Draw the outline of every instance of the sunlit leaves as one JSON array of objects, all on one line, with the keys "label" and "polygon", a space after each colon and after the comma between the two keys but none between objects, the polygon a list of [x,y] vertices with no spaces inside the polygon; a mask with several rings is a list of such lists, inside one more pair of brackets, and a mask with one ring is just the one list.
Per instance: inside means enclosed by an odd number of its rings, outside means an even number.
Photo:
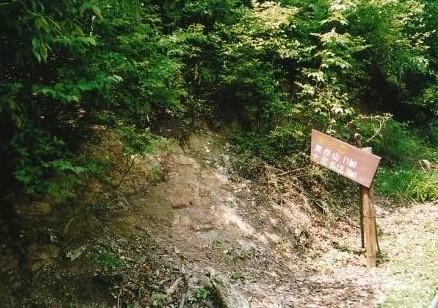
[{"label": "sunlit leaves", "polygon": [[39,38],[33,38],[32,41],[32,52],[37,60],[37,61],[41,63],[43,61],[44,63],[47,59],[49,47],[46,42],[45,42]]},{"label": "sunlit leaves", "polygon": [[376,1],[372,2],[362,1],[358,1],[357,9],[349,12],[351,20],[358,19],[359,22],[352,24],[352,32],[356,35],[361,35],[372,48],[368,52],[372,54],[371,59],[379,68],[389,81],[402,87],[404,86],[404,77],[410,72],[424,71],[427,65],[427,61],[424,57],[427,48],[424,44],[424,40],[429,34],[424,30],[423,15],[423,6],[417,1]]},{"label": "sunlit leaves", "polygon": [[263,27],[265,31],[278,29],[280,26],[288,24],[288,23],[293,16],[298,10],[296,7],[288,7],[280,6],[280,4],[275,2],[266,2],[260,3],[256,1],[253,1],[253,13],[257,20],[259,26]]},{"label": "sunlit leaves", "polygon": [[[43,148],[62,132],[84,125],[103,114],[140,127],[158,126],[160,121],[190,123],[188,117],[202,114],[214,122],[219,115],[239,117],[267,135],[265,139],[279,149],[292,150],[292,146],[277,143],[291,139],[302,147],[307,135],[300,130],[313,126],[332,133],[342,129],[362,107],[383,102],[382,95],[388,85],[395,89],[391,101],[405,100],[416,106],[436,106],[436,53],[438,42],[436,31],[437,7],[419,0],[299,0],[268,1],[210,0],[184,1],[120,1],[112,0],[80,1],[31,0],[27,1],[7,1],[1,4],[0,19],[0,65],[5,77],[0,86],[0,115],[10,131],[9,157],[18,157],[16,178],[24,183],[43,178],[49,169],[75,173],[64,160],[65,150],[62,146],[49,148],[52,155],[37,157],[41,164],[29,159],[29,150]],[[24,128],[27,135],[14,138],[14,128]],[[26,137],[36,135],[35,145]]]}]

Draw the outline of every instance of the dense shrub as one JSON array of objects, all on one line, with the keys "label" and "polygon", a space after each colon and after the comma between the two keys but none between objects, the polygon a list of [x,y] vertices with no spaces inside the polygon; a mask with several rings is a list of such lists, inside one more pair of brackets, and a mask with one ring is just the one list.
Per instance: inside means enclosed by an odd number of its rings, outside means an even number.
[{"label": "dense shrub", "polygon": [[[29,194],[56,190],[47,188],[51,178],[71,191],[84,175],[94,173],[86,158],[78,159],[74,156],[83,140],[92,135],[96,124],[125,129],[140,136],[147,130],[180,137],[205,121],[216,127],[229,122],[239,123],[242,130],[234,139],[239,151],[285,168],[297,167],[306,160],[293,158],[307,155],[310,129],[316,128],[351,142],[354,133],[360,133],[387,162],[406,165],[433,155],[436,144],[437,86],[437,5],[429,1],[335,1],[322,0],[244,1],[240,0],[160,1],[71,0],[65,1],[9,1],[0,4],[0,67],[3,78],[0,82],[0,160],[7,163],[1,180],[12,184],[2,188],[10,192],[23,190]],[[395,120],[385,121],[384,125],[364,124],[363,118],[375,118],[384,112],[393,112]]]}]

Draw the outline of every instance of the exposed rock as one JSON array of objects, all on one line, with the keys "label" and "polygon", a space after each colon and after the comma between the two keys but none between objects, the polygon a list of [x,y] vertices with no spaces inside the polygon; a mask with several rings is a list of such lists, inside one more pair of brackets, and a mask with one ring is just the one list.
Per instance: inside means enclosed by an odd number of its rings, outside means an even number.
[{"label": "exposed rock", "polygon": [[211,277],[210,281],[213,287],[216,292],[223,307],[228,308],[249,308],[250,306],[248,300],[233,287],[228,280],[226,280],[223,276],[219,275],[214,275],[216,276]]},{"label": "exposed rock", "polygon": [[86,245],[82,245],[76,249],[72,250],[68,252],[67,251],[66,257],[70,258],[71,261],[75,261],[77,259],[86,251],[87,247]]}]

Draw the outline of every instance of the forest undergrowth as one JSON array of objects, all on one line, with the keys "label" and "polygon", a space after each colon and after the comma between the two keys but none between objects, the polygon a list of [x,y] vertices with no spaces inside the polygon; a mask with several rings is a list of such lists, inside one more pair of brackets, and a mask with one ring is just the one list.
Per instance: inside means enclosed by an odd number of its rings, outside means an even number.
[{"label": "forest undergrowth", "polygon": [[[350,181],[309,162],[311,129],[316,129],[353,145],[371,148],[382,159],[374,181],[376,196],[399,206],[415,213],[414,203],[433,204],[438,198],[438,31],[438,2],[422,0],[339,0],[293,0],[263,1],[243,0],[157,1],[153,0],[131,1],[102,0],[78,1],[33,0],[27,1],[6,0],[0,3],[0,135],[1,188],[0,223],[3,275],[19,266],[29,273],[9,276],[16,291],[21,289],[19,276],[43,269],[48,264],[74,259],[88,251],[88,260],[102,270],[101,284],[130,284],[132,280],[115,271],[107,282],[106,272],[124,265],[143,264],[139,258],[125,263],[116,251],[124,240],[91,252],[89,246],[69,247],[74,243],[103,230],[101,222],[118,215],[116,232],[124,235],[144,227],[129,215],[140,209],[141,198],[152,198],[147,218],[167,225],[174,217],[173,199],[158,205],[163,195],[149,195],[149,191],[172,180],[171,166],[180,158],[202,175],[200,163],[171,152],[190,143],[191,136],[207,131],[221,136],[222,147],[221,170],[232,170],[239,179],[237,186],[248,181],[255,185],[254,200],[248,197],[241,205],[252,204],[257,208],[246,215],[254,222],[261,223],[257,215],[268,208],[279,212],[293,203],[300,203],[300,210],[294,213],[305,222],[283,228],[284,216],[272,218],[289,237],[275,244],[286,251],[302,252],[310,249],[309,220],[331,229],[335,224],[353,226],[355,222],[357,186]],[[213,187],[184,186],[183,191],[171,191],[189,208],[207,197]],[[184,274],[171,289],[163,292],[163,277],[151,303],[158,305],[187,285]],[[223,209],[245,233],[254,230],[237,218],[238,208]],[[133,291],[118,289],[114,298],[144,295],[149,301],[151,294],[142,294],[143,287]],[[194,213],[182,206],[181,225],[203,231],[185,219]],[[248,261],[265,256],[259,251],[250,251]],[[201,299],[212,289],[199,289],[194,297]],[[204,135],[203,147],[211,150],[209,133]],[[132,191],[119,195],[115,192],[126,186]],[[244,282],[236,267],[235,280]],[[149,288],[154,288],[153,278],[146,280]],[[242,251],[225,245],[224,251]],[[51,214],[67,220],[51,220]],[[227,204],[239,199],[233,194]],[[133,208],[129,196],[136,196]],[[153,156],[164,151],[169,155]],[[95,147],[107,143],[112,147]],[[140,249],[143,254],[149,243]],[[209,167],[208,159],[201,164]]]}]

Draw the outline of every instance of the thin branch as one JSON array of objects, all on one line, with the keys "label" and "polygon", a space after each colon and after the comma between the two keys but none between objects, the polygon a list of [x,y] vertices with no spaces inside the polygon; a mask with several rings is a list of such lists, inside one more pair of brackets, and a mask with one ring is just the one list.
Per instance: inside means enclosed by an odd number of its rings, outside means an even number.
[{"label": "thin branch", "polygon": [[367,143],[371,141],[378,135],[379,135],[384,126],[386,122],[386,119],[380,119],[378,120],[379,122],[380,127],[379,125],[379,127],[373,135],[374,136],[372,136],[365,141],[365,143]]},{"label": "thin branch", "polygon": [[127,167],[126,167],[122,176],[117,185],[114,186],[117,188],[119,187],[126,176],[131,170],[134,164],[136,159],[138,156],[136,153],[129,164],[129,157],[127,160]]}]

